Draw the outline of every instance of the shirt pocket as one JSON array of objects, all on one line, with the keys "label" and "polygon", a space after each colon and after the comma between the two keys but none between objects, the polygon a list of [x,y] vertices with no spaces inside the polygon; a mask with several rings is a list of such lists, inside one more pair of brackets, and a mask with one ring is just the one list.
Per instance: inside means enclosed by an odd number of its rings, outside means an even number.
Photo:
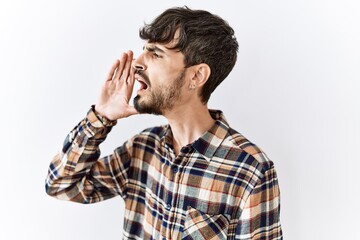
[{"label": "shirt pocket", "polygon": [[182,239],[188,240],[192,239],[201,240],[220,240],[227,239],[227,235],[229,224],[229,217],[223,214],[209,215],[211,214],[204,213],[190,206],[186,212],[186,217],[184,225],[184,229]]}]

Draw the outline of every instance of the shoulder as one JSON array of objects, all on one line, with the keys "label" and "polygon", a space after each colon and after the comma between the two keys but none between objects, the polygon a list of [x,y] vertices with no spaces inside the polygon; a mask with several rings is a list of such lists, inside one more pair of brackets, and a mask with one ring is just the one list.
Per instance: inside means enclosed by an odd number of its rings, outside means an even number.
[{"label": "shoulder", "polygon": [[247,164],[251,165],[263,173],[269,169],[273,167],[273,163],[263,150],[257,145],[240,133],[232,128],[229,127],[227,136],[224,140],[223,145],[232,150],[232,155],[236,158],[237,162],[247,163]]},{"label": "shoulder", "polygon": [[262,149],[252,142],[247,138],[243,135],[231,127],[228,123],[222,111],[218,110],[209,110],[212,117],[217,120],[218,126],[214,132],[217,137],[222,139],[214,155],[215,158],[219,161],[234,167],[238,167],[240,169],[244,168],[249,170],[254,169],[258,172],[260,169],[262,173],[267,170],[273,163],[268,157],[262,150]]}]

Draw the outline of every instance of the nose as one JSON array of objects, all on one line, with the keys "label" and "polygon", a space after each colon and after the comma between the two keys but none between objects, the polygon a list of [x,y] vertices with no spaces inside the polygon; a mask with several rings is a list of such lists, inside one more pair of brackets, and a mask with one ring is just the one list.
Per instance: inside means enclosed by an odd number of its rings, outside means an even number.
[{"label": "nose", "polygon": [[141,54],[138,58],[134,58],[134,59],[132,63],[132,67],[136,70],[142,70],[142,71],[146,70],[146,67],[144,63],[143,62],[142,56]]}]

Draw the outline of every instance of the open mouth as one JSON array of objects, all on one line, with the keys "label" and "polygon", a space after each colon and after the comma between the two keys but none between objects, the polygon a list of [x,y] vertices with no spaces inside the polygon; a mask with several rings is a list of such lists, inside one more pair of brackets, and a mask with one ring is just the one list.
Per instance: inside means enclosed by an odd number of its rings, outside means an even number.
[{"label": "open mouth", "polygon": [[140,87],[138,91],[146,90],[148,88],[148,84],[144,81],[141,79],[135,79],[140,83]]}]

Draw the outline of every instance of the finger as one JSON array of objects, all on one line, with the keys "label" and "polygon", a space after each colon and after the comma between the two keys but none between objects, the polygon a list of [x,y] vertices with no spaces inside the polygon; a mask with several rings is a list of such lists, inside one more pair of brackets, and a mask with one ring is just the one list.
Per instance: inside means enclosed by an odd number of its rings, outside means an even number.
[{"label": "finger", "polygon": [[127,55],[126,53],[122,53],[121,57],[120,58],[120,62],[119,66],[116,71],[115,75],[114,80],[119,80],[123,72],[123,69],[127,59]]},{"label": "finger", "polygon": [[122,80],[123,78],[126,82],[127,80],[127,79],[130,73],[131,69],[132,61],[133,57],[133,53],[130,49],[127,53],[127,57],[126,64],[125,64],[122,76]]},{"label": "finger", "polygon": [[130,69],[130,74],[126,80],[125,82],[126,84],[126,97],[127,95],[128,99],[130,99],[133,93],[133,91],[135,83],[135,79],[134,70],[132,69]]},{"label": "finger", "polygon": [[112,79],[114,75],[115,71],[119,64],[119,60],[117,59],[113,64],[109,72],[108,73],[106,80],[108,81],[112,80]]},{"label": "finger", "polygon": [[131,86],[133,86],[135,81],[135,70],[131,65],[130,68],[130,73],[126,81],[127,84]]}]

